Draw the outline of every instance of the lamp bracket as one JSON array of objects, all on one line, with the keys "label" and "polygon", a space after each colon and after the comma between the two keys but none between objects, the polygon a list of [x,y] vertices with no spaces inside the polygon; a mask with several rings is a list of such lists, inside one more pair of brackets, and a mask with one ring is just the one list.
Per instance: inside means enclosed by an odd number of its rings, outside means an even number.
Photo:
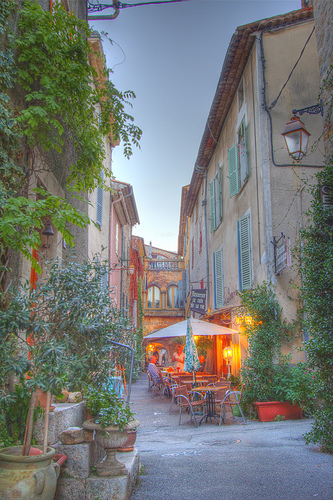
[{"label": "lamp bracket", "polygon": [[323,109],[322,100],[320,100],[320,103],[314,105],[299,109],[293,109],[292,112],[295,117],[297,114],[301,116],[305,113],[312,114],[318,114],[320,113],[322,117],[323,115]]}]

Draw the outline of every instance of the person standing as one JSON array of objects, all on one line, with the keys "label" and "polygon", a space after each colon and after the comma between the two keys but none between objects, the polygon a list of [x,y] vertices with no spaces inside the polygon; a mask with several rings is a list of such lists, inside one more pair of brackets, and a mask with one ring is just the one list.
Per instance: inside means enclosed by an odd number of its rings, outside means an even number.
[{"label": "person standing", "polygon": [[175,368],[179,371],[184,371],[185,354],[183,351],[183,345],[179,344],[176,347],[176,352],[173,353],[172,362],[176,363],[175,364]]}]

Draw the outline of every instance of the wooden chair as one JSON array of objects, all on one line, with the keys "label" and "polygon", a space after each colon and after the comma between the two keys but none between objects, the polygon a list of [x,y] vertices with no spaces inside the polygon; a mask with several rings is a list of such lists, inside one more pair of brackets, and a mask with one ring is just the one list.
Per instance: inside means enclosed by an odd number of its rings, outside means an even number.
[{"label": "wooden chair", "polygon": [[241,400],[244,387],[244,383],[241,388],[241,391],[228,391],[223,399],[221,403],[220,414],[220,418],[219,425],[221,425],[222,421],[222,417],[225,424],[226,408],[226,407],[230,407],[231,411],[233,407],[237,406],[241,414],[243,421],[244,424],[248,423],[247,422],[244,416],[241,406]]},{"label": "wooden chair", "polygon": [[[194,408],[198,408],[199,407],[203,408],[205,404],[205,400],[201,399],[197,401],[191,401],[186,386],[182,385],[184,386],[179,386],[174,388],[175,396],[174,396],[179,408],[179,425],[181,425],[181,419],[182,411],[184,408],[191,413],[191,422],[193,418],[196,427],[198,426],[194,412]],[[202,395],[199,393],[194,393],[199,395],[202,399]]]}]

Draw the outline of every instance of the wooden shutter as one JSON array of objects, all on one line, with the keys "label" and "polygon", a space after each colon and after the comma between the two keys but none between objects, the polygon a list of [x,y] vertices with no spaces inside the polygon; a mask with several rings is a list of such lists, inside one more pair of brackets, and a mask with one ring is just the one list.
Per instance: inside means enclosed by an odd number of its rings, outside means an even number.
[{"label": "wooden shutter", "polygon": [[237,148],[237,144],[228,150],[228,163],[229,183],[229,187],[230,197],[232,197],[236,194],[238,193],[239,189],[238,166],[237,155]]},{"label": "wooden shutter", "polygon": [[240,136],[241,135],[238,146],[238,153],[240,168],[240,184],[242,187],[248,177],[249,172],[248,171],[248,159],[247,150],[246,135],[245,118],[243,118],[241,126]]},{"label": "wooden shutter", "polygon": [[241,290],[246,290],[251,288],[252,282],[251,250],[250,220],[250,215],[247,215],[239,220],[239,251],[240,273],[240,284]]},{"label": "wooden shutter", "polygon": [[[99,226],[102,226],[103,206],[103,188],[102,188],[98,186],[97,189],[97,201],[96,220],[97,224],[99,224]],[[104,173],[102,170],[101,177],[103,181],[104,179]]]},{"label": "wooden shutter", "polygon": [[222,199],[223,201],[222,188],[222,181],[223,183],[222,174],[222,166],[218,164],[217,177],[217,216],[220,223],[222,221],[223,213],[223,206]]},{"label": "wooden shutter", "polygon": [[223,252],[224,251],[220,250],[214,253],[214,270],[215,292],[215,308],[219,308],[223,307],[224,294],[223,265]]},{"label": "wooden shutter", "polygon": [[215,200],[215,179],[214,179],[210,182],[209,186],[210,202],[210,228],[211,232],[215,230],[216,226],[216,219]]}]

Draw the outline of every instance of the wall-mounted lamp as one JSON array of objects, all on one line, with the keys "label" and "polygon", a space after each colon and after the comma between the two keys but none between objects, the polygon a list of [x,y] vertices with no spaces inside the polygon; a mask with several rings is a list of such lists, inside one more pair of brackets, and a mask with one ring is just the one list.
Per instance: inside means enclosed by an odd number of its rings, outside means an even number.
[{"label": "wall-mounted lamp", "polygon": [[47,236],[47,243],[43,245],[43,248],[50,248],[50,246],[48,242],[50,236],[54,236],[54,233],[51,224],[50,220],[45,223],[44,231],[43,229],[42,234]]},{"label": "wall-mounted lamp", "polygon": [[223,350],[223,358],[225,359],[227,366],[228,369],[228,373],[227,377],[229,380],[231,373],[231,360],[233,356],[233,348],[230,346],[226,346]]},{"label": "wall-mounted lamp", "polygon": [[288,153],[294,160],[299,161],[306,155],[308,143],[308,140],[311,134],[307,131],[304,124],[297,115],[301,116],[305,113],[312,114],[318,114],[320,113],[323,117],[323,111],[322,100],[320,103],[315,105],[299,109],[292,110],[293,116],[290,122],[286,124],[285,130],[282,134],[285,140],[286,145],[288,150]]}]

